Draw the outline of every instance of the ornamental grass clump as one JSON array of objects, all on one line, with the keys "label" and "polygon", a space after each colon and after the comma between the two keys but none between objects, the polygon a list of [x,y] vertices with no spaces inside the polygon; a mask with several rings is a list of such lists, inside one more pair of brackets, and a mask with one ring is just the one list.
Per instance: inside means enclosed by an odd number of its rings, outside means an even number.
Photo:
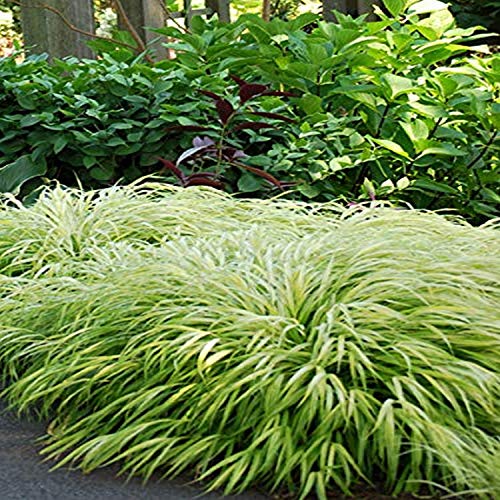
[{"label": "ornamental grass clump", "polygon": [[[304,499],[309,493],[321,499],[331,491],[350,492],[357,485],[383,482],[387,493],[416,492],[424,487],[440,494],[469,492],[487,497],[499,495],[500,311],[500,239],[494,223],[478,228],[435,214],[381,207],[341,209],[336,206],[301,205],[278,201],[241,201],[204,188],[136,187],[86,193],[59,190],[48,192],[33,208],[3,208],[0,214],[1,241],[0,262],[0,366],[6,397],[18,411],[32,410],[50,421],[44,454],[60,464],[76,464],[86,472],[111,463],[120,463],[122,473],[150,478],[155,472],[169,477],[191,470],[207,489],[223,488],[227,494],[260,484],[270,491],[287,490]],[[8,245],[26,248],[25,259],[16,261]],[[16,218],[26,225],[16,241],[11,233]],[[50,205],[56,206],[66,218],[53,219]],[[80,233],[78,253],[67,244]]]}]

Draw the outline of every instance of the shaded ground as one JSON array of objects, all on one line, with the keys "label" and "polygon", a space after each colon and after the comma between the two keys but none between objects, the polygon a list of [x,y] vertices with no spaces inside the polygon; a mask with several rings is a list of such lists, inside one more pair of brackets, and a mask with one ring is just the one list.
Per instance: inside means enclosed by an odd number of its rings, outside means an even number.
[{"label": "shaded ground", "polygon": [[115,476],[116,469],[108,468],[95,471],[89,475],[85,475],[78,471],[63,470],[49,471],[52,464],[43,462],[38,452],[39,448],[35,440],[44,434],[44,424],[36,423],[17,419],[15,415],[5,410],[5,404],[0,401],[0,499],[5,500],[153,500],[183,500],[199,498],[214,500],[224,498],[235,500],[263,500],[269,498],[254,492],[243,495],[227,497],[217,494],[202,495],[201,489],[192,486],[181,480],[171,481],[151,482],[144,486],[138,478],[127,482]]}]

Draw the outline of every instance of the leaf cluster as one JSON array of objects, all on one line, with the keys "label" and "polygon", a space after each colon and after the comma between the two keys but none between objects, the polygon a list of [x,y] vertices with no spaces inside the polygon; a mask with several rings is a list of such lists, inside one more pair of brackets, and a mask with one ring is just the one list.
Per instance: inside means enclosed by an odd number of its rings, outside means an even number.
[{"label": "leaf cluster", "polygon": [[[248,117],[243,123],[238,111],[239,124],[235,124],[235,113],[229,101],[221,96],[214,101],[202,98],[204,94],[238,92],[238,85],[226,74],[211,76],[200,70],[191,70],[165,63],[150,67],[126,49],[117,48],[110,42],[100,40],[93,43],[108,51],[97,61],[59,60],[49,64],[45,56],[33,56],[18,64],[13,58],[0,59],[0,107],[3,112],[0,121],[0,192],[13,192],[30,199],[38,187],[54,179],[67,185],[79,183],[87,188],[108,186],[117,182],[129,183],[144,175],[160,171],[162,167],[161,158],[177,158],[191,146],[193,129],[219,139],[231,131],[231,141],[223,141],[226,152],[236,152],[245,142],[248,154],[262,154],[267,148],[267,144],[259,141],[264,129],[272,129],[277,121],[293,121],[288,117],[274,112],[285,106],[277,97],[283,93],[268,89],[258,95],[264,98],[247,111]],[[268,187],[259,184],[250,173],[242,179],[242,172],[229,175],[235,190],[252,191],[259,190],[265,193]],[[223,128],[230,123],[214,121],[213,112],[218,108],[223,113],[222,105],[229,114],[224,121],[230,121],[235,129]],[[256,86],[250,83],[243,91],[243,105],[253,94]],[[256,172],[257,168],[250,165],[239,170]]]},{"label": "leaf cluster", "polygon": [[[282,97],[294,95],[283,91],[274,91],[266,85],[250,83],[235,76],[230,76],[238,85],[238,95],[234,105],[226,97],[207,90],[200,90],[200,93],[210,98],[213,102],[217,118],[211,125],[203,126],[190,125],[175,127],[175,130],[203,132],[210,135],[194,138],[192,146],[180,155],[174,165],[172,161],[160,158],[165,171],[173,173],[184,187],[195,185],[206,185],[227,191],[245,193],[259,191],[264,192],[263,179],[271,186],[280,190],[293,185],[279,181],[274,176],[260,168],[251,165],[252,160],[245,152],[238,148],[243,142],[241,136],[241,132],[250,132],[250,142],[247,137],[247,144],[252,142],[256,145],[262,138],[261,131],[278,128],[278,123],[294,123],[293,119],[281,113],[262,111],[259,101],[261,97],[270,96]],[[197,165],[203,168],[212,166],[212,170],[195,171]],[[187,162],[190,166],[191,174],[185,174]],[[243,171],[243,175],[233,175],[235,170]]]}]

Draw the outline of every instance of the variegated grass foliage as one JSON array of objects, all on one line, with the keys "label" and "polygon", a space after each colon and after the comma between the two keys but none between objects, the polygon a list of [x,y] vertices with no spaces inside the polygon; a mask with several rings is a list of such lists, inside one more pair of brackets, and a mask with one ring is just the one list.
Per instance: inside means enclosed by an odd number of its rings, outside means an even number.
[{"label": "variegated grass foliage", "polygon": [[327,490],[349,491],[355,484],[384,480],[388,492],[417,491],[424,484],[440,493],[471,491],[482,495],[500,495],[499,399],[500,339],[500,239],[494,222],[479,229],[430,213],[379,208],[341,210],[338,206],[301,205],[284,201],[241,201],[207,189],[179,189],[150,185],[83,193],[58,189],[46,193],[33,208],[15,207],[8,198],[0,210],[0,366],[6,397],[20,411],[31,409],[51,421],[44,453],[62,464],[77,464],[87,471],[118,461],[124,473],[148,477],[157,472],[170,476],[193,469],[206,487],[238,492],[255,484],[325,499]]}]

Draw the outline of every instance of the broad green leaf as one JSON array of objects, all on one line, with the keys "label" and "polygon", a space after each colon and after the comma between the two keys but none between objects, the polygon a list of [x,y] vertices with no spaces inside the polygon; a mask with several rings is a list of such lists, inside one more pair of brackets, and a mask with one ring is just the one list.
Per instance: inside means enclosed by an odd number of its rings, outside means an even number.
[{"label": "broad green leaf", "polygon": [[47,168],[43,161],[33,162],[29,155],[25,155],[20,157],[15,161],[1,168],[0,169],[0,192],[10,192],[17,194],[24,183],[29,180],[46,174]]},{"label": "broad green leaf", "polygon": [[317,64],[321,66],[325,64],[329,59],[329,55],[325,47],[322,45],[314,43],[315,44],[308,44],[307,51],[309,59],[313,64]]},{"label": "broad green leaf", "polygon": [[68,143],[70,139],[68,136],[62,135],[61,134],[56,140],[53,147],[54,153],[58,154],[60,152],[65,148]]},{"label": "broad green leaf", "polygon": [[430,191],[439,192],[449,194],[454,194],[458,191],[450,186],[440,182],[424,179],[418,179],[413,182],[412,187],[414,188],[418,188]]},{"label": "broad green leaf", "polygon": [[88,169],[90,168],[98,162],[97,158],[93,156],[84,156],[83,161],[83,165]]},{"label": "broad green leaf", "polygon": [[426,148],[421,152],[419,157],[430,155],[453,156],[453,157],[458,156],[464,156],[468,153],[461,150],[449,144],[441,144],[443,145]]},{"label": "broad green leaf", "polygon": [[262,184],[258,177],[249,173],[244,172],[239,179],[237,184],[240,191],[244,193],[253,192],[260,190],[262,188]]},{"label": "broad green leaf", "polygon": [[351,52],[355,52],[357,51],[362,52],[364,47],[372,42],[377,42],[378,38],[374,36],[362,36],[356,38],[352,41],[343,46],[339,52],[339,54],[348,54]]},{"label": "broad green leaf", "polygon": [[20,120],[19,125],[22,127],[28,127],[38,123],[43,119],[40,115],[28,115],[26,116]]},{"label": "broad green leaf", "polygon": [[310,12],[306,12],[301,14],[294,19],[290,23],[290,30],[295,31],[302,30],[306,26],[316,22],[319,20],[319,16],[316,14]]},{"label": "broad green leaf", "polygon": [[323,100],[318,96],[308,93],[310,94],[306,94],[300,98],[299,103],[300,108],[307,114],[313,114],[322,111],[322,106]]},{"label": "broad green leaf", "polygon": [[362,185],[364,191],[368,196],[373,197],[375,196],[376,192],[373,182],[369,179],[365,178]]},{"label": "broad green leaf", "polygon": [[453,26],[455,22],[453,16],[449,10],[445,9],[437,12],[433,12],[430,16],[422,20],[416,25],[419,30],[425,28],[433,31],[434,37],[430,40],[436,40],[443,36],[446,31]]},{"label": "broad green leaf", "polygon": [[424,121],[419,119],[416,119],[410,122],[401,122],[400,125],[406,133],[411,141],[419,141],[427,138],[429,134],[429,130],[427,126]]},{"label": "broad green leaf", "polygon": [[383,4],[392,15],[393,17],[397,17],[404,12],[405,8],[407,4],[407,0],[383,0]]},{"label": "broad green leaf", "polygon": [[303,183],[305,184],[300,184],[297,189],[297,190],[305,196],[310,199],[312,199],[319,195],[321,192],[320,188],[316,186],[309,184],[307,184]]},{"label": "broad green leaf", "polygon": [[112,138],[108,140],[105,144],[108,146],[114,147],[119,146],[126,146],[127,144],[127,142],[123,139],[120,137],[112,137]]},{"label": "broad green leaf", "polygon": [[90,175],[95,179],[101,181],[108,181],[112,179],[114,175],[114,170],[109,167],[97,166],[90,169]]},{"label": "broad green leaf", "polygon": [[370,140],[384,148],[405,158],[409,159],[410,157],[408,153],[397,143],[391,140],[371,138]]},{"label": "broad green leaf", "polygon": [[499,193],[492,190],[493,189],[485,188],[481,188],[481,193],[485,199],[494,203],[500,205],[500,197]]},{"label": "broad green leaf", "polygon": [[418,87],[414,81],[408,78],[392,74],[386,74],[382,76],[381,80],[385,85],[389,91],[387,95],[392,100],[396,98],[397,96],[414,91],[418,89]]},{"label": "broad green leaf", "polygon": [[319,69],[319,66],[315,64],[311,64],[302,62],[293,62],[288,65],[287,72],[293,73],[293,74],[312,82],[316,82],[317,77]]},{"label": "broad green leaf", "polygon": [[433,105],[423,104],[418,101],[411,101],[407,104],[421,115],[427,117],[435,119],[444,118],[448,117],[449,115],[442,105]]},{"label": "broad green leaf", "polygon": [[438,0],[422,0],[412,4],[408,9],[408,13],[415,14],[426,14],[433,13],[438,11],[447,10],[450,6],[446,3],[442,2]]},{"label": "broad green leaf", "polygon": [[31,96],[27,94],[21,94],[17,96],[17,100],[21,107],[27,110],[34,110],[37,108],[37,104],[34,98]]},{"label": "broad green leaf", "polygon": [[190,29],[194,34],[198,35],[202,35],[203,33],[207,28],[207,24],[203,17],[198,15],[191,17],[190,24]]},{"label": "broad green leaf", "polygon": [[491,109],[491,121],[495,128],[496,127],[499,131],[500,129],[500,103],[493,103]]},{"label": "broad green leaf", "polygon": [[406,176],[401,178],[396,182],[396,186],[398,190],[402,190],[406,188],[410,185],[410,180]]},{"label": "broad green leaf", "polygon": [[354,91],[340,91],[340,93],[349,97],[354,100],[364,104],[372,110],[377,111],[379,105],[383,104],[383,99],[373,93],[362,92]]}]

